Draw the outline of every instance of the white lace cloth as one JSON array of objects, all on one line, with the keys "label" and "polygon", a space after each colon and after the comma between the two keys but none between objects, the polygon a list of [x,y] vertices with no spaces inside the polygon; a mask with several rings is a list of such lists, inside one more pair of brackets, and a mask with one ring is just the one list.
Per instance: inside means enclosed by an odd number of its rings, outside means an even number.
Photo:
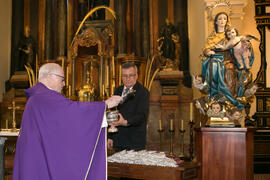
[{"label": "white lace cloth", "polygon": [[148,151],[144,150],[140,151],[132,151],[134,150],[129,151],[123,150],[123,151],[113,154],[113,155],[108,157],[108,162],[112,162],[123,163],[131,164],[150,165],[154,166],[173,167],[178,167],[176,161],[167,157],[166,156],[164,152]]}]

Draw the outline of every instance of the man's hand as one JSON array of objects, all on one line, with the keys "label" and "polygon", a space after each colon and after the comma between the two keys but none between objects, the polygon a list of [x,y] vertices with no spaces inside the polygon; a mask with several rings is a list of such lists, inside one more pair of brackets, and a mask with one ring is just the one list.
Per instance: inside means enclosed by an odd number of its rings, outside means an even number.
[{"label": "man's hand", "polygon": [[122,115],[120,114],[122,113],[118,113],[119,117],[119,120],[111,123],[110,125],[117,126],[127,126],[128,125],[128,121],[124,119]]},{"label": "man's hand", "polygon": [[104,102],[107,104],[108,108],[111,108],[117,106],[123,99],[121,96],[117,96],[115,95],[111,97]]},{"label": "man's hand", "polygon": [[108,149],[113,149],[113,140],[112,139],[108,139],[107,144]]}]

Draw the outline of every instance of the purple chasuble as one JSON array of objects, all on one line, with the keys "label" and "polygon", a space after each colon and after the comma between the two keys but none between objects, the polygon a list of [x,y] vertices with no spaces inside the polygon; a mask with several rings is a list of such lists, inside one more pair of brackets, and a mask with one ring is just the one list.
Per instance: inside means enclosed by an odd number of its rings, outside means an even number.
[{"label": "purple chasuble", "polygon": [[13,176],[13,180],[101,180],[105,180],[107,175],[106,152],[106,129],[101,127],[104,114],[105,102],[78,102],[72,101],[64,97],[59,93],[49,89],[41,83],[37,83],[35,86],[26,90],[26,94],[29,98],[23,114],[21,129],[17,142],[14,164]]}]

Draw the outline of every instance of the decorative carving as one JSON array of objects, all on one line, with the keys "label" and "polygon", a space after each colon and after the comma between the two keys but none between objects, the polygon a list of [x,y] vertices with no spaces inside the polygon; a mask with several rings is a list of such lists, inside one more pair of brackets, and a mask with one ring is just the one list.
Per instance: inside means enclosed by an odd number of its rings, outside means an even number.
[{"label": "decorative carving", "polygon": [[258,99],[257,103],[258,109],[258,111],[262,112],[263,110],[263,99]]}]

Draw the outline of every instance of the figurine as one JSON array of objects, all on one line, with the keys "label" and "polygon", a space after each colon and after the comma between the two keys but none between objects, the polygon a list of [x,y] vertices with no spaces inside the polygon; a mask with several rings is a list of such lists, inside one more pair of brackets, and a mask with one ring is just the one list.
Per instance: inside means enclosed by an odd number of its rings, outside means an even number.
[{"label": "figurine", "polygon": [[228,116],[230,120],[236,122],[234,123],[238,123],[242,126],[240,127],[244,127],[244,119],[242,114],[242,110],[238,109],[239,108],[235,108],[233,109],[229,112]]},{"label": "figurine", "polygon": [[36,47],[35,42],[33,38],[30,34],[30,29],[27,25],[24,30],[24,36],[20,39],[18,47],[19,53],[19,58],[16,66],[16,70],[19,71],[23,71],[25,70],[25,66],[23,65],[27,65],[33,69],[35,69],[35,61]]},{"label": "figurine", "polygon": [[225,32],[226,39],[229,41],[223,44],[217,44],[215,47],[218,49],[226,50],[232,48],[233,48],[234,52],[234,56],[240,66],[239,68],[240,70],[244,68],[244,64],[248,70],[251,68],[250,63],[249,57],[251,56],[251,45],[249,41],[250,39],[254,39],[258,41],[259,40],[255,37],[250,35],[246,36],[240,36],[236,28],[228,27]]},{"label": "figurine", "polygon": [[214,102],[208,110],[207,113],[208,117],[214,117],[223,119],[224,117],[224,112],[222,111],[222,107],[220,103],[218,102]]},{"label": "figurine", "polygon": [[193,83],[194,87],[198,88],[199,90],[203,90],[206,85],[207,85],[205,81],[205,79],[202,75],[198,75],[194,76],[193,74]]}]

